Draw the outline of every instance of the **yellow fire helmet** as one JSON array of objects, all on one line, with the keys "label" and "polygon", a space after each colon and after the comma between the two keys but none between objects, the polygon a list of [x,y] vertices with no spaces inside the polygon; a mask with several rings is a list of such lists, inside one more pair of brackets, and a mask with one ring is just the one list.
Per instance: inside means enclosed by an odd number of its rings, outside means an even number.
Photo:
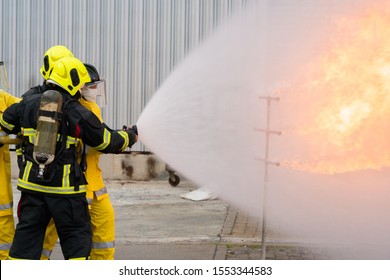
[{"label": "yellow fire helmet", "polygon": [[55,62],[47,81],[58,85],[65,89],[69,94],[73,96],[83,87],[85,83],[91,82],[91,79],[85,66],[80,60],[74,57],[65,57]]},{"label": "yellow fire helmet", "polygon": [[54,63],[62,58],[67,57],[74,57],[73,53],[67,48],[65,46],[59,45],[55,45],[57,46],[53,46],[47,50],[45,54],[44,53],[42,68],[41,66],[40,72],[44,79],[47,80],[53,67]]}]

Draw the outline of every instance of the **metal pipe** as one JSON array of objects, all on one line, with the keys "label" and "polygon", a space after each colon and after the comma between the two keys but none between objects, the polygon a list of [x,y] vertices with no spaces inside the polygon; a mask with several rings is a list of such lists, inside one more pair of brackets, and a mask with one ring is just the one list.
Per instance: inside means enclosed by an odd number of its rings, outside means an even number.
[{"label": "metal pipe", "polygon": [[265,134],[266,139],[265,144],[265,155],[264,159],[256,158],[264,162],[264,176],[263,199],[263,207],[262,232],[261,237],[262,241],[261,250],[261,259],[266,260],[266,246],[267,224],[267,203],[268,181],[268,168],[269,164],[278,166],[281,164],[278,162],[269,161],[269,139],[270,134],[281,135],[281,131],[270,130],[270,125],[271,101],[279,101],[279,97],[263,96],[259,96],[260,99],[265,99],[267,102],[267,110],[266,129],[255,128],[255,131],[266,133]]}]

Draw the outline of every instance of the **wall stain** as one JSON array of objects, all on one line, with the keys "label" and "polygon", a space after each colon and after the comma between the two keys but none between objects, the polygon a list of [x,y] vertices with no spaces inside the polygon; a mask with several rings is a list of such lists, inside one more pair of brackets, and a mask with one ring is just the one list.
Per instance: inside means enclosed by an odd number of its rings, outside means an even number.
[{"label": "wall stain", "polygon": [[157,177],[156,166],[156,160],[154,158],[150,157],[148,157],[147,162],[147,172],[149,179]]},{"label": "wall stain", "polygon": [[132,178],[134,171],[134,169],[132,165],[127,164],[125,164],[129,162],[125,159],[121,161],[122,169],[124,173],[125,173],[127,177]]},{"label": "wall stain", "polygon": [[137,159],[136,160],[137,154],[133,154],[131,155],[127,155],[121,160],[121,164],[122,174],[126,175],[127,178],[132,179],[137,179],[137,177],[142,176],[143,180],[148,180],[153,179],[158,177],[160,172],[161,167],[158,160],[154,157],[148,155],[144,162],[144,155],[140,156],[142,157]]}]

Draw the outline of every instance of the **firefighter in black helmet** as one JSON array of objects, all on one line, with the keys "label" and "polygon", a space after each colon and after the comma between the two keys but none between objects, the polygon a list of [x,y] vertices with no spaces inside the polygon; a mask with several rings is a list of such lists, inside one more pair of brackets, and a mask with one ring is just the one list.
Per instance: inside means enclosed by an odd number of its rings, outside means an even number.
[{"label": "firefighter in black helmet", "polygon": [[[45,231],[49,220],[53,218],[57,229],[63,254],[66,259],[88,259],[91,248],[91,225],[85,193],[86,182],[81,168],[77,161],[76,151],[81,139],[86,144],[103,153],[117,153],[133,145],[137,140],[137,136],[132,128],[121,131],[115,131],[107,129],[96,116],[77,101],[80,95],[80,89],[91,80],[83,63],[74,57],[65,57],[56,62],[47,80],[50,91],[58,92],[62,98],[61,112],[53,114],[42,109],[41,100],[45,93],[25,97],[20,103],[13,105],[6,110],[0,119],[0,124],[4,131],[14,134],[21,133],[25,142],[23,154],[25,159],[20,171],[18,182],[18,189],[22,192],[19,204],[19,219],[10,253],[10,259],[40,259]],[[33,156],[35,148],[34,144],[39,143],[37,128],[38,116],[56,119],[61,123],[55,136],[57,140],[54,159],[44,169],[43,176],[39,176],[40,167]]]}]

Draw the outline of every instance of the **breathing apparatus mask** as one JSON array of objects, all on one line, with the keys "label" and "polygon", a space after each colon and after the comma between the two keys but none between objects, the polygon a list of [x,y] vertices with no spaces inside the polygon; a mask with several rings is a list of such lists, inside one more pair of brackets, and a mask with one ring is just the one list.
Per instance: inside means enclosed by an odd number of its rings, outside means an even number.
[{"label": "breathing apparatus mask", "polygon": [[100,80],[94,82],[86,83],[82,89],[81,88],[81,93],[84,98],[88,101],[97,103],[100,108],[101,106],[101,108],[106,106],[106,85],[104,80]]},{"label": "breathing apparatus mask", "polygon": [[10,88],[9,83],[8,76],[6,70],[5,63],[2,61],[0,61],[0,88],[6,91],[9,91]]}]

